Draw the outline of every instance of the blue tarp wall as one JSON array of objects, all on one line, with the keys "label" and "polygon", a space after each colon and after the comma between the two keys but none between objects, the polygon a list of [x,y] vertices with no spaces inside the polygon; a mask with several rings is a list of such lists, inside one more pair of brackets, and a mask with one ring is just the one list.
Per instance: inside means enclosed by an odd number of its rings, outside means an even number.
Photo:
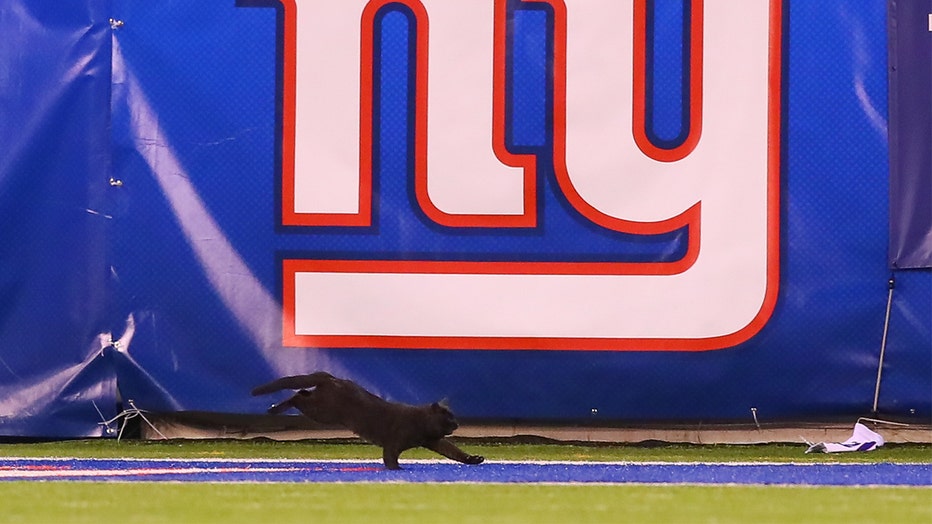
[{"label": "blue tarp wall", "polygon": [[[249,397],[249,389],[276,376],[323,370],[354,379],[389,399],[417,404],[446,398],[460,418],[574,422],[750,420],[752,406],[761,422],[861,415],[872,411],[891,275],[895,279],[878,400],[878,414],[928,422],[932,416],[932,274],[928,268],[929,152],[929,89],[909,89],[909,78],[928,78],[932,2],[871,0],[531,1],[97,0],[4,0],[0,13],[0,437],[100,437],[122,401],[156,412],[263,413],[270,399]],[[890,76],[893,60],[917,63],[915,76]],[[891,241],[892,221],[908,229]],[[911,270],[895,263],[909,253]]]}]

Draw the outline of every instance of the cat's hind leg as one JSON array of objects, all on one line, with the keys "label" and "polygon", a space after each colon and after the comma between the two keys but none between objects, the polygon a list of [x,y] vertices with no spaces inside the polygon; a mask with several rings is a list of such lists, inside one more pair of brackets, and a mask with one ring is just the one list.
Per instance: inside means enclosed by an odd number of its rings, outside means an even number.
[{"label": "cat's hind leg", "polygon": [[383,463],[386,469],[391,470],[398,470],[402,469],[398,463],[400,452],[391,448],[383,447]]},{"label": "cat's hind leg", "polygon": [[278,403],[273,404],[267,409],[267,413],[272,414],[279,414],[284,412],[294,407],[293,402],[294,397],[288,399]]},{"label": "cat's hind leg", "polygon": [[288,399],[270,406],[267,411],[270,414],[279,414],[289,409],[294,408],[313,419],[316,413],[316,409],[314,401],[314,395],[312,391],[304,390],[300,390]]},{"label": "cat's hind leg", "polygon": [[334,377],[328,373],[324,372],[316,372],[311,374],[283,377],[266,384],[254,388],[251,393],[254,396],[262,395],[285,389],[298,389],[313,388],[327,382],[333,381]]}]

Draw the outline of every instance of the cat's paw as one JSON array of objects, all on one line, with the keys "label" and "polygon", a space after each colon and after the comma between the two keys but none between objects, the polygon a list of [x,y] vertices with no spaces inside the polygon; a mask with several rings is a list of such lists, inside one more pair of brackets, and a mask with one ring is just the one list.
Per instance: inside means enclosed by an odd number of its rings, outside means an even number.
[{"label": "cat's paw", "polygon": [[477,455],[467,455],[464,461],[465,464],[475,465],[484,462],[484,457]]}]

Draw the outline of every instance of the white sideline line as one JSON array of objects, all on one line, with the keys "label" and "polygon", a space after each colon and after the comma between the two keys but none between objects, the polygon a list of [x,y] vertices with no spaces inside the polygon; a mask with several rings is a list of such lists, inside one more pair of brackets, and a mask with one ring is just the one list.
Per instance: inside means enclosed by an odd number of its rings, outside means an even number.
[{"label": "white sideline line", "polygon": [[[918,466],[927,465],[932,469],[932,463],[918,462],[827,462],[734,461],[607,461],[519,460],[486,460],[482,464],[559,465],[586,466],[619,466],[640,465],[659,466],[668,465],[675,466],[698,465],[721,466],[815,466],[829,465],[843,467],[854,466],[888,465],[901,466]],[[319,465],[324,464],[383,464],[380,459],[329,459],[247,458],[219,458],[215,457],[195,458],[180,458],[158,457],[153,458],[91,457],[25,457],[0,457],[0,465],[7,461],[43,461],[48,462],[81,461],[103,462],[107,461],[185,463],[203,462],[210,463],[236,463],[251,464],[258,463]],[[444,459],[401,459],[400,464],[458,464],[453,461]]]}]

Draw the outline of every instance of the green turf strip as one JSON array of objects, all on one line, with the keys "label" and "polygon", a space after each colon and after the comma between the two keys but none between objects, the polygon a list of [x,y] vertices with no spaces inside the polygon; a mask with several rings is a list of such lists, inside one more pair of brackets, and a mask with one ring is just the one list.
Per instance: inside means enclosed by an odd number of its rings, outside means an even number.
[{"label": "green turf strip", "polygon": [[594,486],[383,484],[216,484],[15,482],[0,484],[0,522],[93,523],[114,522],[227,523],[371,523],[386,524],[398,522],[474,523],[695,522],[780,522],[795,523],[842,522],[876,522],[907,523],[932,522],[932,490],[921,488],[758,487],[740,486]]},{"label": "green turf strip", "polygon": [[[630,445],[498,444],[462,439],[457,444],[470,453],[479,454],[493,460],[646,461],[691,462],[856,462],[860,463],[891,462],[932,463],[932,445],[906,444],[888,445],[869,453],[805,454],[806,444],[730,445],[664,445],[652,446]],[[41,457],[114,458],[240,458],[287,459],[381,459],[380,448],[357,442],[336,443],[324,441],[276,442],[268,440],[188,440],[156,441],[91,439],[81,440],[20,444],[0,444],[0,456]],[[414,449],[403,454],[402,459],[440,457],[428,450]]]}]

